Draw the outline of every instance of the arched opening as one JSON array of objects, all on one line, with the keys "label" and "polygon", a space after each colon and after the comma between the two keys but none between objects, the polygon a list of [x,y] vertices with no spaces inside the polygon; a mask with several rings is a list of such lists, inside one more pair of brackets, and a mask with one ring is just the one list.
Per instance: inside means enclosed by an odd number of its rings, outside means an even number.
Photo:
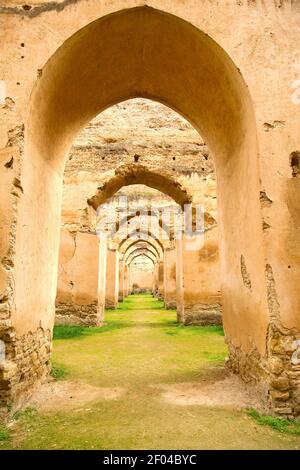
[{"label": "arched opening", "polygon": [[[232,364],[239,370],[239,363],[251,362],[252,351],[265,356],[266,348],[267,315],[262,244],[262,232],[259,199],[259,179],[255,121],[248,89],[240,73],[226,52],[207,35],[180,18],[148,7],[140,7],[126,10],[101,18],[85,27],[66,41],[47,62],[33,91],[26,125],[25,150],[22,183],[24,193],[19,208],[19,223],[17,228],[13,322],[18,336],[40,329],[45,332],[51,331],[53,324],[56,287],[62,178],[68,151],[78,131],[96,115],[114,104],[130,98],[143,97],[165,104],[186,118],[204,137],[214,156],[218,183],[218,203],[223,299],[223,318]],[[241,255],[247,271],[251,277],[251,291],[245,283],[241,271]],[[168,187],[176,201],[178,185]],[[101,200],[102,188],[95,199],[90,203],[95,206]],[[157,174],[156,188],[166,183]],[[127,181],[138,181],[134,170]],[[29,292],[36,292],[33,303]],[[241,370],[241,374],[247,375],[247,370]]]}]

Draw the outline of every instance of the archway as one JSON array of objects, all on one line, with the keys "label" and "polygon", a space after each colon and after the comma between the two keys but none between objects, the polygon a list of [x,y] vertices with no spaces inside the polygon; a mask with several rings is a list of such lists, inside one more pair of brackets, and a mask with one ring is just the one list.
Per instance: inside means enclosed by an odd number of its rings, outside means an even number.
[{"label": "archway", "polygon": [[142,254],[152,260],[152,261],[154,265],[157,261],[157,257],[149,250],[148,249],[146,250],[142,248],[143,249],[137,249],[133,252],[129,254],[125,261],[128,265],[138,256],[139,256]]},{"label": "archway", "polygon": [[156,263],[158,260],[158,256],[156,252],[149,247],[139,247],[139,246],[136,248],[131,249],[133,250],[128,250],[128,251],[124,256],[124,258],[125,264],[129,258],[135,254],[140,253],[150,253],[155,260]]},{"label": "archway", "polygon": [[[189,120],[206,140],[214,155],[218,181],[218,195],[220,220],[224,323],[231,356],[235,363],[249,364],[249,370],[243,367],[244,376],[254,375],[251,366],[254,350],[260,356],[265,356],[268,319],[266,304],[262,235],[259,199],[259,180],[255,121],[249,92],[241,75],[227,54],[208,36],[180,18],[148,7],[140,7],[126,10],[101,18],[85,27],[66,41],[55,53],[45,66],[33,92],[26,125],[25,148],[22,183],[24,193],[20,204],[16,243],[15,288],[13,323],[18,336],[41,329],[47,336],[53,325],[56,284],[62,176],[67,152],[78,131],[94,116],[113,104],[132,97],[140,96],[164,103]],[[251,274],[251,289],[244,281],[241,270]],[[36,292],[33,303],[30,292]],[[46,354],[44,365],[50,359]],[[258,381],[260,372],[255,370]]]},{"label": "archway", "polygon": [[129,166],[126,165],[118,167],[115,171],[115,176],[98,189],[97,193],[88,200],[88,202],[96,211],[100,205],[104,203],[116,193],[120,189],[124,186],[127,186],[135,184],[143,184],[152,188],[168,194],[176,203],[183,207],[186,204],[191,203],[191,197],[186,190],[182,188],[180,184],[175,180],[173,176],[165,172],[165,174],[151,171],[144,166],[139,164],[133,164]]},{"label": "archway", "polygon": [[155,239],[149,237],[149,239],[138,239],[133,241],[129,239],[127,239],[127,243],[122,244],[122,252],[120,249],[120,253],[125,254],[126,254],[128,250],[136,245],[142,244],[146,244],[153,248],[159,257],[161,257],[163,253],[161,246],[157,243]]}]

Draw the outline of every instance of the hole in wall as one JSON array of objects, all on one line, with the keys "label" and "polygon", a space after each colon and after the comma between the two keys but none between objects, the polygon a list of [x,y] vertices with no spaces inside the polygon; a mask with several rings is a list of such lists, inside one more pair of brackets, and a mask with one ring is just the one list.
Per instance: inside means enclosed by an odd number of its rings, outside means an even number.
[{"label": "hole in wall", "polygon": [[299,151],[295,151],[290,154],[290,165],[292,169],[292,177],[300,178],[300,153]]}]

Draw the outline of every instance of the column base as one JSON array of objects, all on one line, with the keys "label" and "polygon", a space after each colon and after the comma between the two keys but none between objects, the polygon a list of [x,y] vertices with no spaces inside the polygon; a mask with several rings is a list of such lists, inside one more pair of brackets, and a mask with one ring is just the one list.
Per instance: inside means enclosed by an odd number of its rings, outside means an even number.
[{"label": "column base", "polygon": [[222,325],[222,315],[221,311],[222,311],[220,303],[210,304],[201,303],[191,306],[184,306],[184,313],[182,321],[185,325],[196,325],[200,326],[217,325]]},{"label": "column base", "polygon": [[90,326],[99,326],[101,322],[98,311],[96,303],[85,305],[78,305],[66,303],[56,303],[56,308],[55,325],[67,325]]},{"label": "column base", "polygon": [[51,334],[50,330],[45,331],[40,327],[34,332],[30,332],[20,337],[17,336],[13,328],[0,329],[0,338],[5,344],[5,360],[0,362],[0,415],[4,417],[24,405],[30,397],[37,386],[43,382],[50,372],[51,368],[50,356],[51,350]]},{"label": "column base", "polygon": [[254,349],[247,353],[243,352],[241,348],[235,346],[227,340],[229,351],[229,358],[226,365],[235,373],[239,375],[245,382],[255,386],[255,389],[261,402],[265,404],[268,413],[275,416],[280,416],[286,418],[300,418],[300,332],[286,329],[280,325],[272,323],[269,327],[267,338],[267,352],[266,357],[261,357],[258,351]]}]

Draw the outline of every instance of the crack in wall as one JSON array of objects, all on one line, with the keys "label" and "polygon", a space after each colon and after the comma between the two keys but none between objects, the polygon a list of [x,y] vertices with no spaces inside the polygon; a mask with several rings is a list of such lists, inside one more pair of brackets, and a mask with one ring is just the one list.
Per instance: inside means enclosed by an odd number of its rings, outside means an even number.
[{"label": "crack in wall", "polygon": [[66,0],[60,3],[56,1],[52,1],[44,4],[39,5],[35,7],[30,7],[30,5],[25,5],[14,7],[0,7],[0,14],[5,14],[18,15],[25,16],[30,18],[34,18],[44,13],[53,11],[60,12],[71,5],[75,5],[81,2],[85,2],[89,0]]},{"label": "crack in wall", "polygon": [[250,292],[252,289],[252,285],[250,277],[250,274],[248,273],[246,265],[244,256],[242,254],[241,256],[240,262],[241,264],[241,273],[244,285]]},{"label": "crack in wall", "polygon": [[279,318],[280,310],[280,306],[276,290],[275,281],[272,268],[270,264],[266,264],[265,272],[266,276],[267,286],[267,297],[268,307],[270,314],[271,320],[278,320]]}]

